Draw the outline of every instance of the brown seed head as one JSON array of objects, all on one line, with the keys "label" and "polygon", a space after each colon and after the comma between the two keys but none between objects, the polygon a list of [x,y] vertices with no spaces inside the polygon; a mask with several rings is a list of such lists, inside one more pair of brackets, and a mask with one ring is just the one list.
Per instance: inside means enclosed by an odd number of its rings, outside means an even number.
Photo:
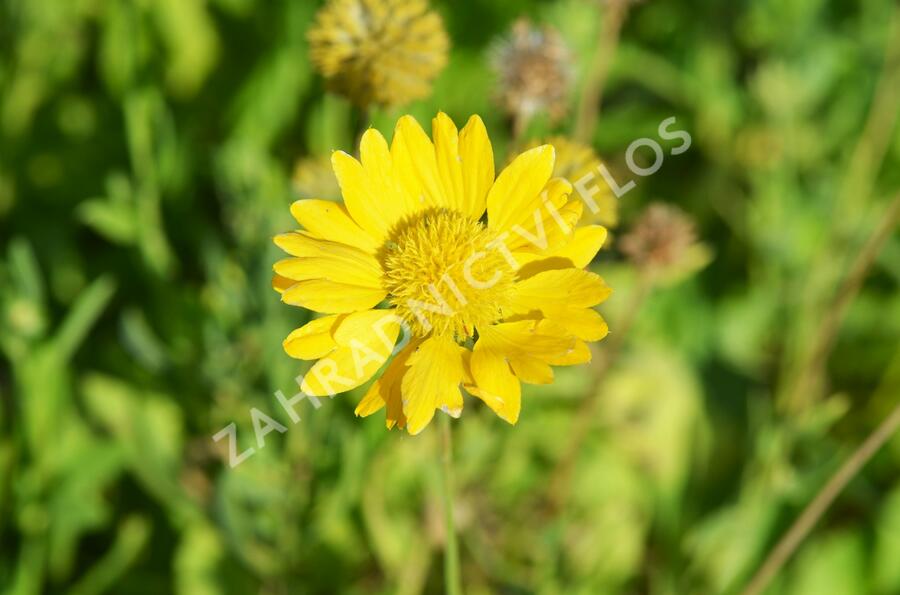
[{"label": "brown seed head", "polygon": [[621,238],[619,247],[632,263],[641,268],[657,270],[670,268],[679,264],[696,241],[696,233],[693,221],[680,208],[660,203],[652,203],[642,214],[630,232]]},{"label": "brown seed head", "polygon": [[519,20],[514,25],[509,36],[493,46],[491,63],[497,77],[498,99],[503,108],[511,115],[527,120],[540,111],[546,111],[554,120],[562,117],[566,112],[572,77],[572,56],[561,35],[549,26],[537,27],[525,20]]}]

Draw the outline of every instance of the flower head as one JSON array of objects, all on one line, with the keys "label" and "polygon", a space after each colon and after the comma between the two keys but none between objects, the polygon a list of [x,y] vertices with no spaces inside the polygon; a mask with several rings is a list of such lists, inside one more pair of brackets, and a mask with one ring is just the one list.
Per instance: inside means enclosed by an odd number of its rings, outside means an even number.
[{"label": "flower head", "polygon": [[[588,204],[583,220],[584,223],[595,223],[614,229],[618,223],[618,207],[617,200],[609,186],[601,176],[599,169],[602,163],[594,150],[589,146],[564,136],[554,136],[547,139],[546,143],[552,145],[556,151],[556,158],[553,176],[566,179],[574,185],[587,177],[587,188],[595,187],[597,191],[589,197],[594,204]],[[538,146],[539,142],[535,141],[525,146],[527,148]]]},{"label": "flower head", "polygon": [[383,374],[373,383],[355,411],[363,417],[386,407],[387,425],[405,427],[415,435],[427,425],[438,409],[457,417],[463,409],[461,386],[511,424],[519,419],[521,382],[542,384],[553,381],[552,366],[588,362],[591,356],[585,342],[604,338],[607,324],[593,308],[611,293],[600,276],[584,270],[607,236],[603,226],[576,226],[583,210],[579,199],[570,197],[571,183],[551,176],[556,152],[547,144],[521,153],[495,178],[492,147],[481,119],[474,115],[460,132],[445,113],[433,119],[433,141],[412,117],[404,116],[398,121],[391,145],[373,128],[362,134],[359,161],[344,152],[335,152],[331,160],[343,193],[343,203],[299,199],[290,209],[303,229],[277,236],[274,242],[291,256],[276,263],[273,284],[284,302],[325,314],[291,333],[284,342],[286,353],[299,359],[317,360],[301,382],[304,393],[319,396],[350,390],[370,380],[387,361]]},{"label": "flower head", "polygon": [[677,266],[682,262],[696,244],[696,233],[693,221],[682,211],[676,207],[660,203],[652,203],[642,214],[630,232],[623,237],[619,243],[621,251],[638,267],[653,271],[660,271]]},{"label": "flower head", "polygon": [[509,36],[496,44],[492,50],[492,65],[498,79],[498,98],[502,106],[509,114],[527,121],[540,111],[545,111],[555,120],[565,115],[572,78],[572,56],[561,35],[550,26],[536,27],[526,20],[520,20],[515,23]]},{"label": "flower head", "polygon": [[332,89],[359,105],[378,104],[388,106],[400,105],[429,95],[433,80],[446,64],[449,41],[439,15],[429,9],[426,0],[329,0],[317,15],[315,23],[308,33],[312,61]]}]

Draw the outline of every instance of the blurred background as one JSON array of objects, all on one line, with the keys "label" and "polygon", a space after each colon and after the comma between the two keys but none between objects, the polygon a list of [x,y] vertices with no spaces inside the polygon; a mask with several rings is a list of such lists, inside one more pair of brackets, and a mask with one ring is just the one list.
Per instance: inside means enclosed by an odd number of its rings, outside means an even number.
[{"label": "blurred background", "polygon": [[[578,141],[601,158],[619,182],[637,182],[606,218],[613,239],[591,266],[615,289],[600,309],[612,328],[590,365],[558,369],[554,385],[526,388],[520,422],[510,427],[473,398],[454,427],[456,512],[466,593],[739,593],[779,537],[845,458],[900,401],[900,240],[895,227],[900,180],[900,10],[892,0],[760,0],[750,1],[434,0],[450,42],[447,62],[424,97],[394,105],[355,105],[330,89],[311,61],[306,36],[321,2],[274,0],[1,0],[0,22],[0,592],[12,594],[440,593],[445,539],[437,477],[438,433],[433,427],[417,437],[385,429],[381,414],[358,420],[352,412],[363,391],[297,407],[302,419],[293,424],[272,393],[294,394],[305,365],[284,355],[280,341],[309,315],[280,303],[271,286],[271,266],[280,256],[270,237],[294,227],[288,206],[299,197],[339,198],[327,160],[332,149],[352,150],[360,131],[373,124],[389,136],[399,114],[413,113],[425,127],[440,108],[461,126],[473,112],[485,118],[499,165],[513,148],[558,135]],[[767,594],[900,594],[900,439],[894,437],[850,484],[766,590]],[[241,451],[255,446],[251,406],[285,424],[238,467],[229,467],[227,441],[213,442],[212,435],[234,421]],[[625,160],[628,144],[644,136],[664,147],[664,164],[652,177],[632,175]],[[521,77],[553,82],[550,96],[523,110],[507,95]],[[686,153],[670,153],[680,142],[659,138],[658,124],[671,116],[693,139]],[[551,45],[517,62],[508,56],[534,41]]]}]

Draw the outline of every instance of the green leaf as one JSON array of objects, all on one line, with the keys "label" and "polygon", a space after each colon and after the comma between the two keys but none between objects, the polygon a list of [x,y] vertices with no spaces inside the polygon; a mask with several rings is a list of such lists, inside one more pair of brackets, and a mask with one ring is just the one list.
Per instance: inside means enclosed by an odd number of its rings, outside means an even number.
[{"label": "green leaf", "polygon": [[68,313],[52,341],[52,345],[62,359],[68,359],[83,342],[89,331],[108,304],[115,290],[115,284],[110,277],[101,277],[93,282],[78,298]]}]

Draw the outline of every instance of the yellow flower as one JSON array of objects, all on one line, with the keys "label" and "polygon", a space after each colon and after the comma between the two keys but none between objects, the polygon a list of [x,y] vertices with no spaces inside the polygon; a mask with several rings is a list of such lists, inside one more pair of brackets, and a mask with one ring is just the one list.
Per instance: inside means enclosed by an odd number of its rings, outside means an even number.
[{"label": "yellow flower", "polygon": [[546,144],[520,154],[495,178],[492,148],[482,120],[474,115],[460,132],[447,115],[441,113],[432,121],[433,141],[410,115],[398,120],[391,145],[373,128],[362,135],[359,161],[342,151],[335,152],[331,160],[345,200],[341,203],[312,199],[295,201],[290,210],[303,229],[277,236],[273,241],[291,256],[276,263],[273,283],[283,302],[325,314],[291,333],[284,342],[285,351],[294,358],[317,361],[305,376],[300,388],[308,395],[322,396],[350,390],[370,380],[393,354],[383,374],[373,383],[355,411],[363,417],[386,407],[387,427],[399,426],[416,435],[431,421],[437,409],[458,417],[464,405],[460,387],[483,401],[504,420],[515,424],[520,412],[520,382],[545,384],[553,380],[551,365],[573,365],[591,360],[586,341],[597,341],[607,335],[607,324],[593,308],[611,292],[599,275],[583,270],[603,244],[607,231],[601,226],[576,226],[583,209],[567,180],[551,179],[556,151]]},{"label": "yellow flower", "polygon": [[363,107],[373,103],[388,106],[400,105],[429,95],[433,80],[446,64],[449,41],[439,15],[429,10],[426,0],[329,0],[318,13],[314,24],[308,33],[312,62],[326,79],[330,88]]},{"label": "yellow flower", "polygon": [[[593,149],[589,146],[563,136],[554,136],[545,141],[556,149],[556,159],[553,176],[564,178],[574,185],[579,181],[590,175],[587,188],[597,187],[598,192],[590,197],[597,211],[588,204],[585,211],[584,222],[600,224],[608,228],[615,228],[618,224],[618,205],[617,200],[608,184],[604,180],[600,173],[599,168],[602,162]],[[536,140],[525,146],[530,148],[540,145]]]}]

